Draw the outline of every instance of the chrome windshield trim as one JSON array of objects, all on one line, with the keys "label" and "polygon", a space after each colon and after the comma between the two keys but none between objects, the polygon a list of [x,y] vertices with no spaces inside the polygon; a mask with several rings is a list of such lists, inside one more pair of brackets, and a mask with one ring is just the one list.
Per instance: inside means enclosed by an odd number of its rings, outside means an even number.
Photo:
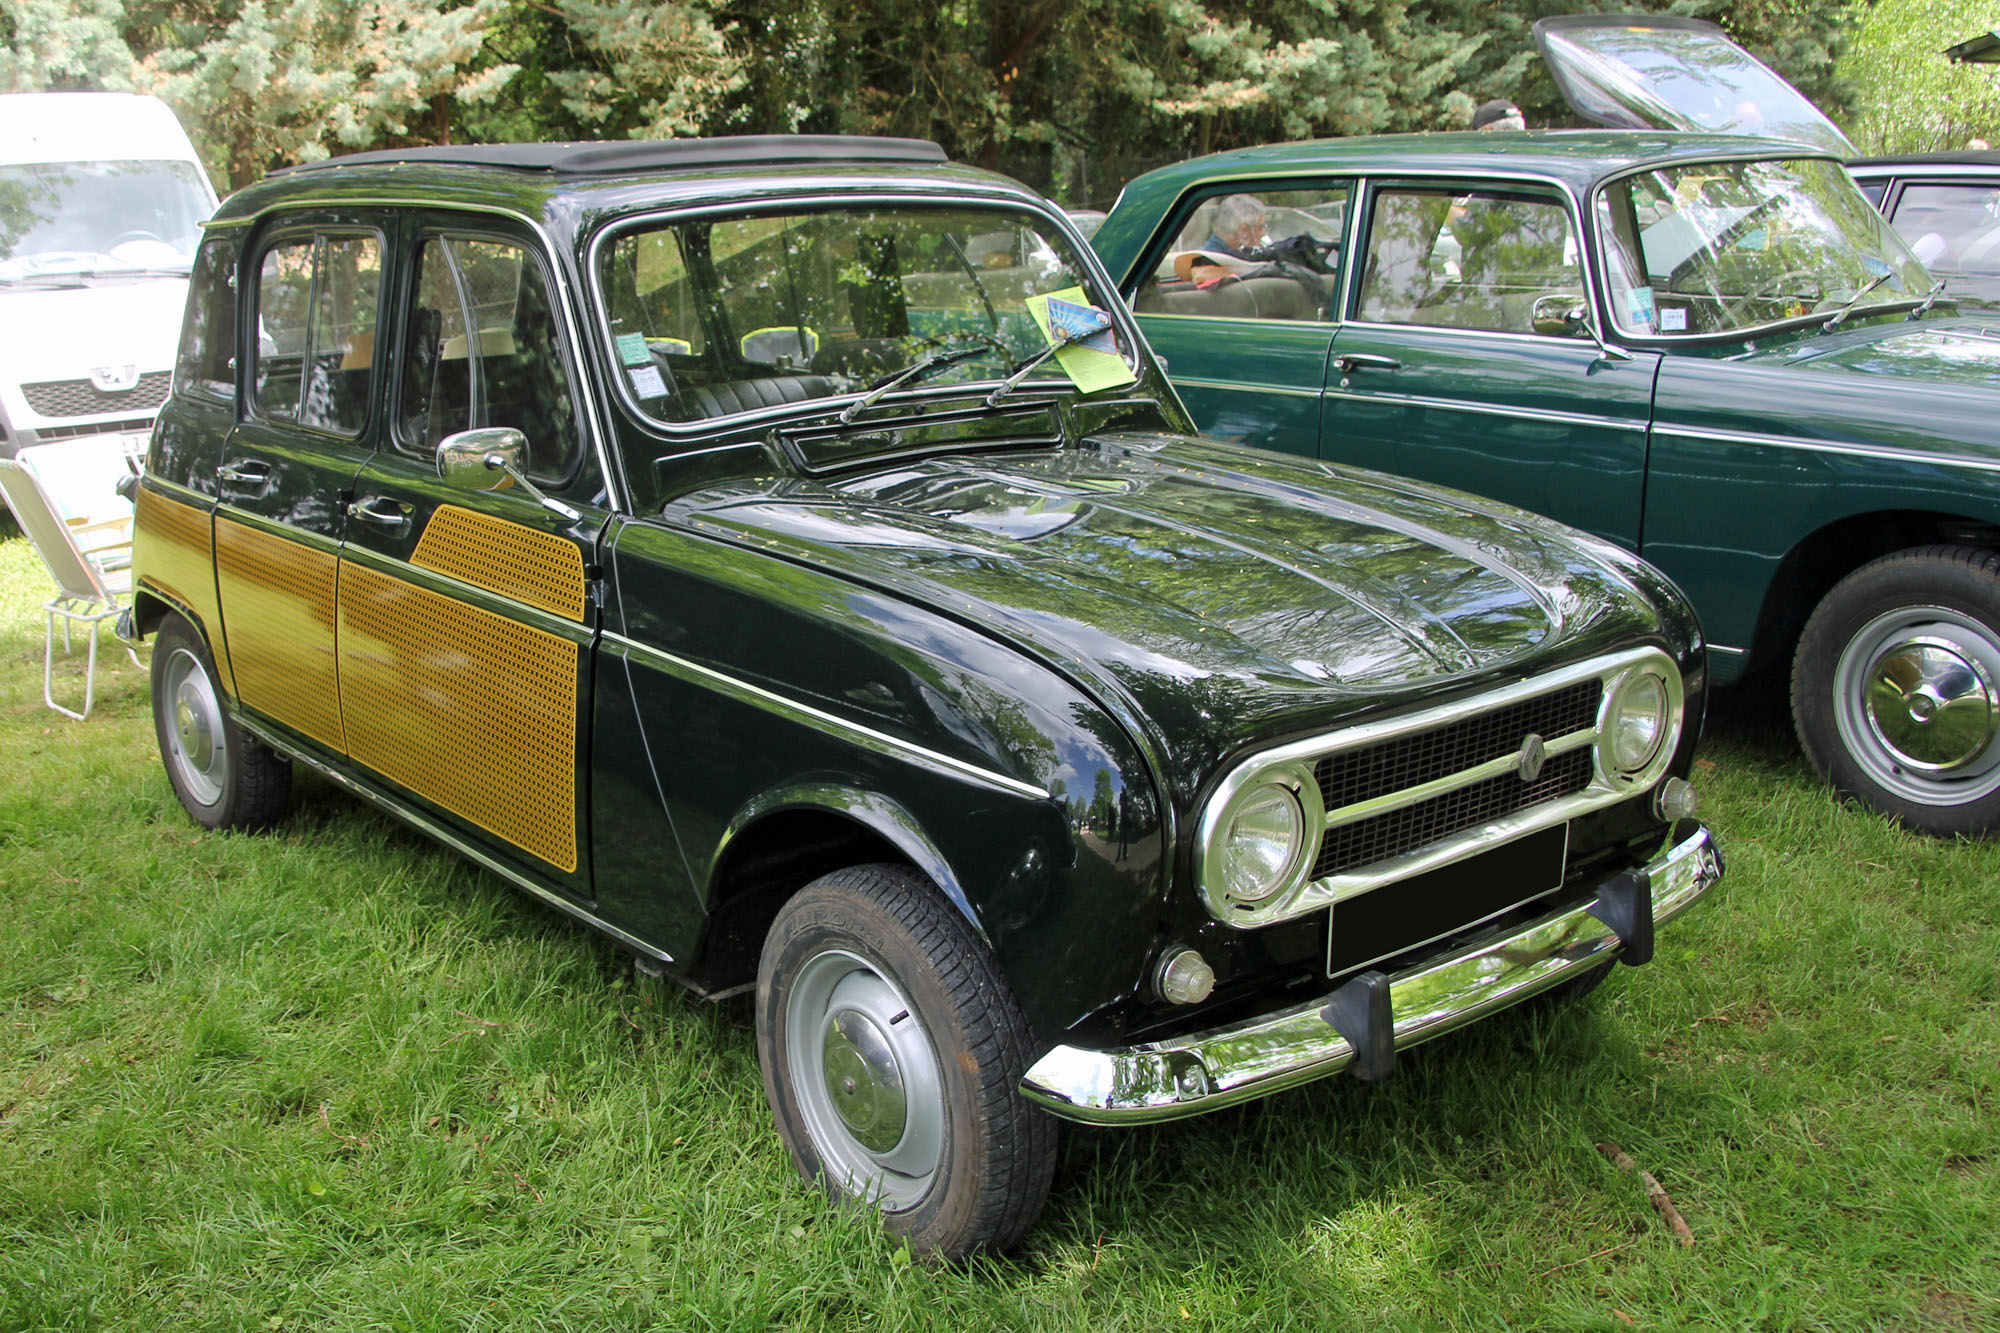
[{"label": "chrome windshield trim", "polygon": [[1376,403],[1393,402],[1409,406],[1459,411],[1483,415],[1539,421],[1643,434],[1650,428],[1644,419],[1617,418],[1549,409],[1530,409],[1483,403],[1467,400],[1385,392],[1371,393],[1328,388],[1325,397]]},{"label": "chrome windshield trim", "polygon": [[1683,426],[1659,422],[1653,428],[1655,434],[1758,447],[1781,448],[1894,461],[1964,468],[1986,472],[2000,472],[2000,460],[1975,458],[1887,446],[1869,445]]},{"label": "chrome windshield trim", "polygon": [[[1189,1036],[1104,1051],[1060,1044],[1035,1062],[1018,1086],[1024,1096],[1056,1115],[1085,1123],[1111,1125],[1155,1122],[1199,1114],[1264,1096],[1341,1072],[1354,1062],[1355,1050],[1321,1015],[1329,997],[1323,996],[1301,1005]],[[1391,975],[1394,1047],[1409,1048],[1529,998],[1593,967],[1608,965],[1624,949],[1618,935],[1591,913],[1596,899]],[[1710,830],[1701,826],[1645,867],[1655,925],[1670,921],[1715,887],[1722,877],[1721,857]]]},{"label": "chrome windshield trim", "polygon": [[643,956],[666,964],[675,961],[671,954],[614,925],[561,894],[543,886],[488,851],[483,845],[457,833],[413,806],[395,798],[300,747],[239,708],[231,708],[234,720],[266,745],[311,768],[336,785],[411,824],[419,830],[515,886]]},{"label": "chrome windshield trim", "polygon": [[770,710],[887,757],[909,760],[956,777],[973,780],[1014,795],[1045,801],[1051,794],[1043,788],[939,752],[823,710],[608,630],[602,635],[603,642],[642,664],[653,666],[687,682],[717,690],[741,702]]}]

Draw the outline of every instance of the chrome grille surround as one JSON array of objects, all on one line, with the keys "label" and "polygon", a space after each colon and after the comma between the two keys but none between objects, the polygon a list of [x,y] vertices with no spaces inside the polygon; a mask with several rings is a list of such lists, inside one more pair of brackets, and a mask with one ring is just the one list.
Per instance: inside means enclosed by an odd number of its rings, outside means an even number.
[{"label": "chrome grille surround", "polygon": [[[1196,884],[1210,913],[1225,923],[1246,929],[1296,917],[1403,879],[1462,860],[1511,840],[1628,798],[1663,778],[1682,734],[1684,695],[1679,669],[1664,651],[1647,647],[1596,658],[1433,708],[1371,722],[1267,750],[1238,764],[1212,794],[1197,824],[1194,861]],[[1292,789],[1323,824],[1304,873],[1290,889],[1254,903],[1238,901],[1220,881],[1222,815],[1239,792],[1270,780]],[[1619,772],[1609,758],[1612,707],[1624,679],[1642,673],[1657,675],[1665,684],[1668,724],[1650,760],[1636,773]],[[1540,736],[1543,759],[1533,782],[1522,777],[1522,746],[1529,733]],[[1565,726],[1559,735],[1543,735],[1536,726]]]}]

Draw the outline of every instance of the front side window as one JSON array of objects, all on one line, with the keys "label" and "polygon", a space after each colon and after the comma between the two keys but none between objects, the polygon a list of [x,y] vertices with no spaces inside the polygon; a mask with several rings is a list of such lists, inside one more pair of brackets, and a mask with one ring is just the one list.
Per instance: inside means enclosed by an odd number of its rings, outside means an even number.
[{"label": "front side window", "polygon": [[1938,184],[1906,184],[1897,204],[1893,225],[1933,276],[1945,280],[1947,298],[2000,304],[2000,189],[1991,184]]},{"label": "front side window", "polygon": [[1206,198],[1194,208],[1174,242],[1135,295],[1134,309],[1146,313],[1290,321],[1327,320],[1337,288],[1349,197],[1348,187],[1344,184],[1312,189],[1272,191],[1241,190]]},{"label": "front side window", "polygon": [[581,435],[547,284],[532,251],[509,241],[476,237],[432,236],[421,249],[396,415],[398,447],[428,457],[446,436],[474,427],[511,427],[526,436],[528,474],[550,481],[568,476],[577,457]]},{"label": "front side window", "polygon": [[[1043,218],[1008,208],[927,208],[916,204],[869,204],[820,211],[670,222],[622,231],[598,249],[596,280],[610,327],[613,358],[629,400],[656,422],[692,422],[862,392],[940,352],[950,353],[904,381],[914,389],[998,379],[1019,359],[1047,345],[1035,315],[1037,298],[1062,296],[1102,308],[1115,299],[1097,289],[1065,236]],[[1061,377],[1052,359],[1031,378]]]},{"label": "front side window", "polygon": [[1664,166],[1605,185],[1597,202],[1613,322],[1630,334],[1667,337],[1738,333],[1790,319],[1837,311],[1851,303],[1855,312],[1922,298],[1931,281],[1889,224],[1858,190],[1840,165],[1824,159],[1769,159]]},{"label": "front side window", "polygon": [[260,262],[257,295],[257,351],[252,379],[254,404],[260,415],[344,435],[358,435],[366,421],[373,381],[374,354],[382,270],[380,244],[372,234],[289,237],[267,248]]},{"label": "front side window", "polygon": [[235,391],[237,267],[235,242],[230,239],[215,239],[202,245],[192,277],[174,380],[176,392],[233,400]]},{"label": "front side window", "polygon": [[1398,187],[1376,191],[1371,209],[1356,317],[1371,322],[1528,333],[1583,301],[1581,252],[1567,207],[1557,198],[1527,192]]}]

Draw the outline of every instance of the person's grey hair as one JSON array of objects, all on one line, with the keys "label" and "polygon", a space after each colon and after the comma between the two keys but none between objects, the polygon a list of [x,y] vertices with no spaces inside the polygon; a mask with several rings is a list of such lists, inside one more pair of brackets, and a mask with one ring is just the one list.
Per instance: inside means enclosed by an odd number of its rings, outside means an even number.
[{"label": "person's grey hair", "polygon": [[1239,228],[1247,226],[1261,230],[1266,212],[1264,205],[1254,196],[1246,194],[1235,194],[1223,198],[1217,206],[1215,230],[1219,236],[1229,237]]}]

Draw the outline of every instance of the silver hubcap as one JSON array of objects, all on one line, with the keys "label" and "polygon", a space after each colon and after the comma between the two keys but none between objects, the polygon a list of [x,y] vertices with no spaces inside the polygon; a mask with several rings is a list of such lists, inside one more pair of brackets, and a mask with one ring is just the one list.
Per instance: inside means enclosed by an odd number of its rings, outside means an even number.
[{"label": "silver hubcap", "polygon": [[1836,719],[1844,745],[1873,781],[1904,799],[1924,804],[1949,805],[1977,799],[2000,787],[2000,688],[2000,645],[1991,629],[1972,617],[1941,607],[1912,607],[1889,612],[1865,624],[1843,650],[1835,670]]},{"label": "silver hubcap", "polygon": [[183,787],[199,805],[213,805],[219,800],[228,773],[221,710],[211,680],[192,652],[177,648],[167,665],[163,685],[171,722],[167,758]]},{"label": "silver hubcap", "polygon": [[878,1201],[885,1210],[905,1209],[923,1197],[940,1165],[945,1131],[940,1069],[931,1040],[904,995],[867,960],[843,950],[813,956],[801,969],[786,1000],[785,1019],[790,1081],[822,1165],[847,1192]]}]

